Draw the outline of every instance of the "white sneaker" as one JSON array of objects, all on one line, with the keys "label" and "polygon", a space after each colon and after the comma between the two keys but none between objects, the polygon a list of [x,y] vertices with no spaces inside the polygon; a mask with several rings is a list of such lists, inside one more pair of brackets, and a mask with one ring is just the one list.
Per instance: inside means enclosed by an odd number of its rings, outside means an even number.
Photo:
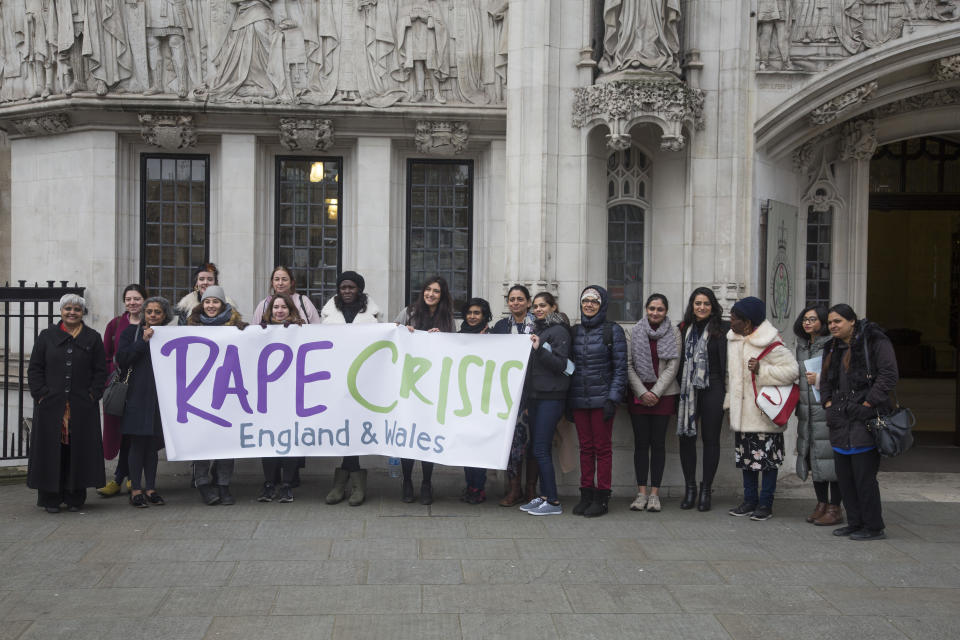
[{"label": "white sneaker", "polygon": [[646,508],[648,512],[661,512],[661,504],[658,495],[650,495],[648,499]]},{"label": "white sneaker", "polygon": [[648,501],[648,498],[646,494],[638,493],[634,501],[630,505],[629,509],[633,511],[643,511],[647,505]]},{"label": "white sneaker", "polygon": [[562,508],[560,504],[553,505],[548,501],[544,500],[536,509],[529,510],[528,514],[536,516],[553,515],[562,515]]},{"label": "white sneaker", "polygon": [[534,497],[530,502],[519,507],[520,511],[529,512],[539,507],[539,506],[546,501],[540,497]]}]

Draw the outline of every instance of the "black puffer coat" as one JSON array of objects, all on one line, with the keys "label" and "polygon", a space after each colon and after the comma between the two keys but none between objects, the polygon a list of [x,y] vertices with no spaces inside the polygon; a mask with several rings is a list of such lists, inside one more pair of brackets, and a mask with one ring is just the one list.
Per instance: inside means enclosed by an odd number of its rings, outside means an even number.
[{"label": "black puffer coat", "polygon": [[66,403],[70,402],[70,451],[69,476],[63,480],[67,490],[73,491],[105,485],[99,400],[103,393],[107,376],[103,342],[99,333],[84,324],[76,339],[56,325],[52,325],[38,336],[31,352],[28,373],[30,392],[35,404],[31,431],[27,487],[53,492],[60,491],[61,455],[61,429]]},{"label": "black puffer coat", "polygon": [[125,407],[121,432],[126,435],[151,436],[163,436],[159,419],[157,393],[153,370],[149,343],[143,339],[143,328],[137,325],[130,325],[121,334],[117,358],[118,364],[125,370],[132,366],[133,370],[129,378],[127,400]]},{"label": "black puffer coat", "polygon": [[565,373],[570,347],[570,333],[561,316],[555,312],[544,320],[535,322],[535,334],[539,336],[541,342],[540,347],[532,351],[526,379],[524,397],[535,400],[562,400],[566,397],[570,379]]},{"label": "black puffer coat", "polygon": [[575,409],[589,409],[602,408],[608,400],[618,403],[623,400],[627,384],[627,344],[623,328],[612,322],[609,331],[612,339],[609,347],[604,341],[608,295],[607,291],[600,286],[592,285],[586,289],[594,289],[600,293],[601,303],[598,313],[590,318],[582,316],[580,325],[574,328],[571,357],[576,367],[571,380],[568,396],[568,405]]},{"label": "black puffer coat", "polygon": [[[894,409],[889,394],[895,389],[898,378],[898,370],[893,346],[879,326],[865,319],[860,319],[855,325],[853,338],[849,346],[841,340],[834,338],[824,348],[823,372],[821,376],[821,401],[826,410],[826,417],[832,447],[847,449],[875,446],[873,436],[866,428],[865,422],[879,413],[883,415],[888,414]],[[867,371],[864,338],[869,352],[871,381]],[[870,407],[862,406],[864,401],[870,403]]]}]

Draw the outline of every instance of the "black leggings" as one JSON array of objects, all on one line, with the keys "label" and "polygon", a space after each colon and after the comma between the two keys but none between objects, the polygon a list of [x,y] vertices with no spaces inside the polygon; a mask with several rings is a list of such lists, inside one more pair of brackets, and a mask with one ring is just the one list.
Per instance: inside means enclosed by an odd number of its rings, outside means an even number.
[{"label": "black leggings", "polygon": [[631,414],[631,418],[635,440],[634,463],[637,486],[647,486],[648,468],[650,472],[650,487],[659,488],[661,483],[665,465],[665,446],[666,432],[670,415]]},{"label": "black leggings", "polygon": [[[403,479],[404,482],[412,482],[412,473],[415,460],[411,459],[402,458],[401,463]],[[430,484],[434,467],[434,463],[431,462],[421,461],[422,481],[425,484]]]},{"label": "black leggings", "polygon": [[835,506],[839,506],[842,501],[842,497],[839,482],[818,481],[814,481],[813,484],[816,494],[818,502],[824,503],[828,503]]},{"label": "black leggings", "polygon": [[290,484],[294,477],[299,466],[299,457],[265,457],[261,459],[265,482],[269,483]]},{"label": "black leggings", "polygon": [[359,456],[344,456],[342,460],[340,467],[344,470],[352,472],[361,470]]},{"label": "black leggings", "polygon": [[[705,485],[712,485],[719,462],[720,452],[720,438],[723,416],[723,400],[725,392],[723,382],[711,379],[709,388],[697,392],[697,414],[699,418],[699,426],[698,430],[703,442],[702,480]],[[696,436],[679,436],[679,450],[682,470],[685,481],[688,485],[696,483],[696,465],[697,461]]]},{"label": "black leggings", "polygon": [[[129,435],[129,444],[128,461],[130,474],[131,490],[138,490],[144,489],[148,491],[155,490],[156,478],[158,466],[158,445],[157,438],[152,435]],[[145,486],[141,487],[141,477],[143,477]]]}]

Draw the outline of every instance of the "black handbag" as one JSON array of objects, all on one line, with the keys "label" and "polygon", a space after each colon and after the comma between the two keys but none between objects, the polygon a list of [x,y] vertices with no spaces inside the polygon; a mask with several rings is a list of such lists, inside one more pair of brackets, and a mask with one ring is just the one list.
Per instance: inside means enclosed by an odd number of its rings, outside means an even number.
[{"label": "black handbag", "polygon": [[[872,435],[878,452],[884,457],[894,457],[903,453],[912,447],[914,440],[911,430],[916,425],[916,419],[912,411],[908,408],[900,406],[899,401],[894,391],[895,405],[895,410],[887,415],[881,415],[877,409],[876,417],[866,420],[866,428]],[[872,383],[874,376],[871,369],[866,335],[864,335],[864,354],[868,380]]]},{"label": "black handbag", "polygon": [[122,370],[116,369],[112,372],[102,398],[103,402],[104,412],[110,415],[121,417],[124,415],[129,378],[134,367],[129,367],[121,379]]}]

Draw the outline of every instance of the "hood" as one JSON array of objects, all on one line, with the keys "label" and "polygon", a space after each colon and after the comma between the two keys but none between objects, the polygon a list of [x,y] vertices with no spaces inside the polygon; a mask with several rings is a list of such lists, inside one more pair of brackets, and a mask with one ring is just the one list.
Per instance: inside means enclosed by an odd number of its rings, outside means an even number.
[{"label": "hood", "polygon": [[589,285],[582,290],[578,300],[578,310],[580,307],[580,298],[587,289],[594,289],[600,294],[601,300],[599,311],[595,316],[588,318],[583,315],[581,310],[580,317],[580,324],[586,327],[593,327],[601,324],[605,322],[609,299],[609,295],[606,289],[598,285]]}]

